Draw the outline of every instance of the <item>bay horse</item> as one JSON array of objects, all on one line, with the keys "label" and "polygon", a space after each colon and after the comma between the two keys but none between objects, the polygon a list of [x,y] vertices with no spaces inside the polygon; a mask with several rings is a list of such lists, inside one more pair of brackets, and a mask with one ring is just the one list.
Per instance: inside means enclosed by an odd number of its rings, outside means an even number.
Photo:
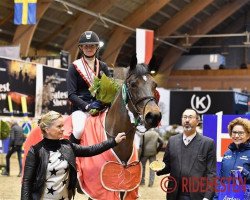
[{"label": "bay horse", "polygon": [[[138,198],[138,188],[140,183],[141,173],[141,165],[139,161],[136,149],[133,144],[135,132],[136,132],[137,125],[142,124],[147,129],[154,127],[157,127],[161,120],[161,113],[155,96],[157,84],[152,76],[150,75],[149,70],[154,63],[152,60],[148,66],[145,64],[137,64],[137,60],[135,56],[131,59],[129,69],[124,82],[114,101],[108,111],[103,114],[102,122],[98,117],[89,117],[86,122],[85,127],[92,124],[100,124],[99,128],[92,128],[91,131],[84,131],[81,140],[81,144],[86,146],[95,144],[95,141],[88,142],[90,136],[94,135],[95,138],[101,138],[103,141],[110,137],[114,137],[120,132],[126,132],[126,139],[114,148],[94,157],[82,158],[77,158],[78,174],[78,179],[81,187],[86,194],[94,199],[103,200],[107,199],[112,200],[118,199],[125,200],[132,200]],[[37,142],[41,139],[38,133],[35,134],[39,129],[32,131],[29,138],[34,137],[33,141]],[[115,189],[109,187],[105,181],[106,179],[116,182]],[[32,143],[32,138],[30,141],[26,141],[26,153]],[[66,118],[64,127],[67,132],[66,127],[70,122],[69,118]],[[127,183],[135,184],[128,189],[127,190],[126,183]],[[127,178],[123,178],[128,175],[130,180],[126,182]],[[107,190],[108,194],[103,194],[103,190]],[[106,174],[107,176],[100,177],[100,174]],[[119,165],[119,170],[113,166]],[[112,164],[110,169],[107,164]],[[120,188],[121,182],[125,183]],[[104,129],[104,131],[100,131],[100,127]],[[101,156],[104,156],[104,160],[101,160]],[[122,181],[116,179],[122,178]],[[131,178],[135,175],[135,179]],[[136,178],[136,183],[133,183]]]},{"label": "bay horse", "polygon": [[145,64],[137,64],[137,60],[135,56],[131,58],[130,67],[125,80],[123,86],[112,105],[107,114],[105,123],[105,127],[109,137],[116,136],[117,133],[122,132],[126,132],[126,140],[121,143],[114,148],[115,152],[121,161],[127,162],[132,152],[134,136],[136,129],[136,125],[132,123],[130,118],[126,106],[127,102],[128,109],[133,113],[135,120],[139,121],[144,125],[146,129],[157,127],[161,119],[161,113],[159,108],[157,102],[155,95],[157,85],[152,76],[150,75],[149,70],[153,64],[152,60],[147,67]]},{"label": "bay horse", "polygon": [[[138,198],[138,189],[141,177],[141,165],[139,161],[136,149],[133,144],[135,133],[138,125],[141,124],[147,129],[154,127],[157,127],[161,120],[161,114],[155,95],[157,93],[156,89],[157,85],[152,76],[150,75],[149,70],[154,63],[153,59],[148,66],[145,64],[137,64],[137,60],[135,56],[130,60],[130,66],[123,84],[115,99],[102,121],[103,125],[104,131],[96,127],[97,133],[92,129],[91,133],[85,129],[81,140],[81,144],[87,146],[94,144],[93,142],[87,142],[93,133],[95,138],[99,137],[103,138],[98,143],[103,141],[110,137],[114,137],[120,132],[126,132],[126,140],[122,141],[119,145],[108,151],[94,157],[86,158],[78,158],[78,170],[78,179],[81,187],[85,193],[95,199],[108,199],[113,200],[117,199],[128,200],[132,200]],[[98,119],[94,116],[92,120],[96,119],[97,120],[91,124],[98,124]],[[102,194],[102,189],[106,190],[108,194]],[[91,122],[87,119],[85,127]],[[93,180],[92,176],[97,178],[99,180]],[[100,161],[102,156],[104,157],[102,161]],[[100,133],[104,132],[100,137]],[[112,181],[112,187],[110,185]]]}]

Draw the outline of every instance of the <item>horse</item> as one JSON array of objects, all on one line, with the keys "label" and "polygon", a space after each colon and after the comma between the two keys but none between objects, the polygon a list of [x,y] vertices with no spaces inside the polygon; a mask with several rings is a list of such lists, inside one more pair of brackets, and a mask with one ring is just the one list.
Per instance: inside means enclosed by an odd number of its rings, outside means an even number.
[{"label": "horse", "polygon": [[[77,158],[78,174],[78,179],[82,189],[90,198],[97,199],[113,199],[130,200],[138,198],[138,189],[141,177],[141,165],[139,161],[136,149],[133,144],[135,133],[138,125],[142,125],[147,129],[158,126],[161,120],[161,114],[155,94],[158,93],[156,89],[157,85],[152,76],[150,75],[149,70],[154,63],[152,58],[148,66],[145,64],[137,64],[137,60],[135,56],[133,56],[130,62],[130,66],[123,84],[114,101],[109,109],[98,117],[90,117],[86,122],[85,127],[94,124],[99,124],[99,128],[96,128],[96,134],[93,127],[91,131],[83,132],[81,140],[81,145],[91,145],[95,143],[94,141],[88,142],[90,135],[94,135],[95,138],[101,138],[101,142],[109,138],[114,137],[120,132],[126,132],[126,139],[113,148],[113,149],[96,156],[87,158]],[[69,127],[70,120],[67,118],[65,121],[65,126]],[[116,182],[115,186],[110,186],[109,180]],[[102,190],[107,190],[109,194],[104,195]],[[104,156],[104,160],[101,161],[101,156]],[[129,180],[125,179],[128,174],[129,176]],[[100,127],[105,130],[101,132]],[[120,177],[122,177],[122,181],[118,180]],[[94,183],[96,179],[98,183]],[[129,186],[125,184],[133,184]]]},{"label": "horse", "polygon": [[[106,113],[106,114],[99,126],[103,126],[104,130],[104,137],[100,128],[94,128],[98,130],[94,137],[100,137],[103,139],[97,142],[102,142],[108,138],[115,137],[120,132],[126,132],[126,140],[125,140],[111,150],[94,157],[86,158],[79,158],[78,166],[80,166],[79,173],[79,182],[84,192],[90,196],[94,195],[93,199],[123,199],[130,200],[138,198],[138,189],[141,177],[141,165],[138,158],[137,152],[133,144],[135,133],[138,125],[142,124],[147,129],[158,126],[161,119],[161,113],[157,103],[156,95],[157,91],[156,89],[157,85],[152,76],[150,75],[149,70],[154,63],[153,59],[148,66],[145,64],[137,64],[137,60],[135,56],[133,56],[130,62],[130,66],[123,84],[114,101]],[[84,132],[81,140],[83,145],[92,145],[93,143],[86,142],[90,136],[89,131]],[[116,192],[116,195],[111,194],[104,197],[102,194],[98,195],[102,188],[107,189],[105,190]],[[93,181],[89,174],[96,177],[101,180]],[[98,124],[99,119],[95,118],[97,120],[91,124]],[[87,120],[85,127],[90,123]],[[100,161],[102,156],[104,157],[103,161]],[[101,167],[97,167],[97,165],[101,165]],[[109,183],[113,181],[113,185]],[[96,186],[100,183],[100,187]],[[124,183],[122,186],[120,182]],[[101,131],[101,136],[99,135]]]},{"label": "horse", "polygon": [[[121,132],[125,132],[127,139],[113,149],[122,162],[127,162],[132,152],[134,136],[136,129],[136,124],[131,123],[131,120],[129,115],[128,110],[133,113],[135,119],[144,125],[146,129],[158,126],[161,119],[161,113],[159,108],[157,102],[155,95],[157,85],[153,78],[150,74],[148,70],[151,66],[153,61],[150,62],[148,67],[144,64],[137,64],[137,60],[136,57],[132,57],[130,64],[130,67],[125,80],[123,84],[123,88],[121,89],[112,105],[107,114],[105,124],[107,134],[108,133],[108,137],[116,136],[117,133]],[[127,111],[126,105],[127,104],[128,109]]]}]

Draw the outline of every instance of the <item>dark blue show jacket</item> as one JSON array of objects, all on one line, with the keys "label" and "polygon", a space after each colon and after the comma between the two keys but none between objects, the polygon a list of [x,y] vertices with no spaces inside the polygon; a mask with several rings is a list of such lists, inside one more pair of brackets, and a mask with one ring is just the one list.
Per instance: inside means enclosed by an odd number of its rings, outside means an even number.
[{"label": "dark blue show jacket", "polygon": [[243,171],[241,173],[243,180],[245,177],[246,181],[246,184],[250,184],[250,142],[247,143],[239,145],[239,148],[236,147],[235,143],[230,144],[228,148],[229,148],[227,152],[224,155],[221,165],[220,177],[230,177],[231,175],[231,170],[238,170],[237,166],[239,166],[243,167]]}]

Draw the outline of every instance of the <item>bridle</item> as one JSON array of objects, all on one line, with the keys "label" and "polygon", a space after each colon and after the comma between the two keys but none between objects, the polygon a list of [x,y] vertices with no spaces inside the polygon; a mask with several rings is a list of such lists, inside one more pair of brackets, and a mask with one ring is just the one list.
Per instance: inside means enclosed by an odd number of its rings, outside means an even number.
[{"label": "bridle", "polygon": [[[134,100],[134,99],[130,91],[130,83],[129,85],[128,80],[132,74],[131,74],[126,78],[124,83],[127,89],[126,90],[126,91],[128,98],[129,99],[134,110],[139,117],[140,118],[140,122],[141,120],[142,122],[141,115],[142,117],[145,111],[145,109],[147,105],[150,101],[155,101],[155,103],[157,102],[155,97],[153,96],[148,96],[142,97],[137,100]],[[142,112],[143,113],[139,112],[141,111],[139,110],[137,105],[143,101],[145,101],[146,99],[147,101],[144,106]]]}]

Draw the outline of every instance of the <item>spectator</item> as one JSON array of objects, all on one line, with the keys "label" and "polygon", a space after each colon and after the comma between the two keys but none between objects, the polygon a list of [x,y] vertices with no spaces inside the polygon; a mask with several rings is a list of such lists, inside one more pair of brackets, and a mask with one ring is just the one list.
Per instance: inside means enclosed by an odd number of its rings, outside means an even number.
[{"label": "spectator", "polygon": [[19,165],[19,172],[18,177],[21,177],[22,167],[22,146],[25,140],[25,136],[24,136],[22,127],[19,126],[16,121],[12,120],[11,123],[10,138],[9,145],[9,149],[6,156],[6,167],[4,171],[3,170],[2,175],[7,176],[11,175],[10,174],[10,158],[14,152],[17,152]]},{"label": "spectator", "polygon": [[212,68],[207,64],[206,64],[203,66],[204,70],[210,70]]},{"label": "spectator", "polygon": [[[228,149],[224,155],[222,160],[220,174],[221,180],[224,180],[224,185],[229,184],[225,178],[227,178],[231,177],[231,171],[234,170],[238,170],[241,174],[242,177],[246,179],[246,184],[250,184],[250,123],[248,119],[241,118],[239,117],[230,122],[228,126],[228,130],[229,134],[233,141],[228,147]],[[219,198],[217,193],[214,198],[215,199]]]},{"label": "spectator", "polygon": [[219,67],[219,69],[225,69],[225,66],[222,64],[220,64]]},{"label": "spectator", "polygon": [[[149,130],[145,132],[145,133],[142,137],[143,142],[142,143],[142,150],[141,161],[143,168],[142,176],[141,185],[145,185],[145,176],[146,166],[147,160],[149,160],[149,164],[156,160],[156,156],[158,152],[159,152],[163,145],[163,141],[162,139],[156,131],[153,128]],[[152,187],[154,183],[155,175],[154,171],[151,168],[150,170],[148,187]]]},{"label": "spectator", "polygon": [[[157,175],[161,175],[168,174],[175,179],[177,185],[172,181],[168,183],[168,188],[173,188],[176,186],[176,189],[171,193],[167,193],[167,200],[209,200],[213,198],[214,194],[214,190],[208,186],[208,182],[212,182],[216,177],[216,154],[214,141],[210,138],[201,135],[196,132],[196,128],[199,123],[199,117],[196,111],[192,109],[186,109],[182,115],[182,124],[184,132],[180,134],[170,137],[164,156],[163,161],[165,164],[165,168],[159,171],[157,171]],[[196,180],[195,188],[199,188],[199,191],[192,191],[192,181],[185,183],[187,187],[183,187],[183,180],[191,180],[194,176]],[[200,180],[204,179],[203,180],[207,179],[205,182]],[[207,188],[204,190],[202,189]]]},{"label": "spectator", "polygon": [[246,63],[242,63],[240,66],[240,69],[247,69],[247,67]]}]

